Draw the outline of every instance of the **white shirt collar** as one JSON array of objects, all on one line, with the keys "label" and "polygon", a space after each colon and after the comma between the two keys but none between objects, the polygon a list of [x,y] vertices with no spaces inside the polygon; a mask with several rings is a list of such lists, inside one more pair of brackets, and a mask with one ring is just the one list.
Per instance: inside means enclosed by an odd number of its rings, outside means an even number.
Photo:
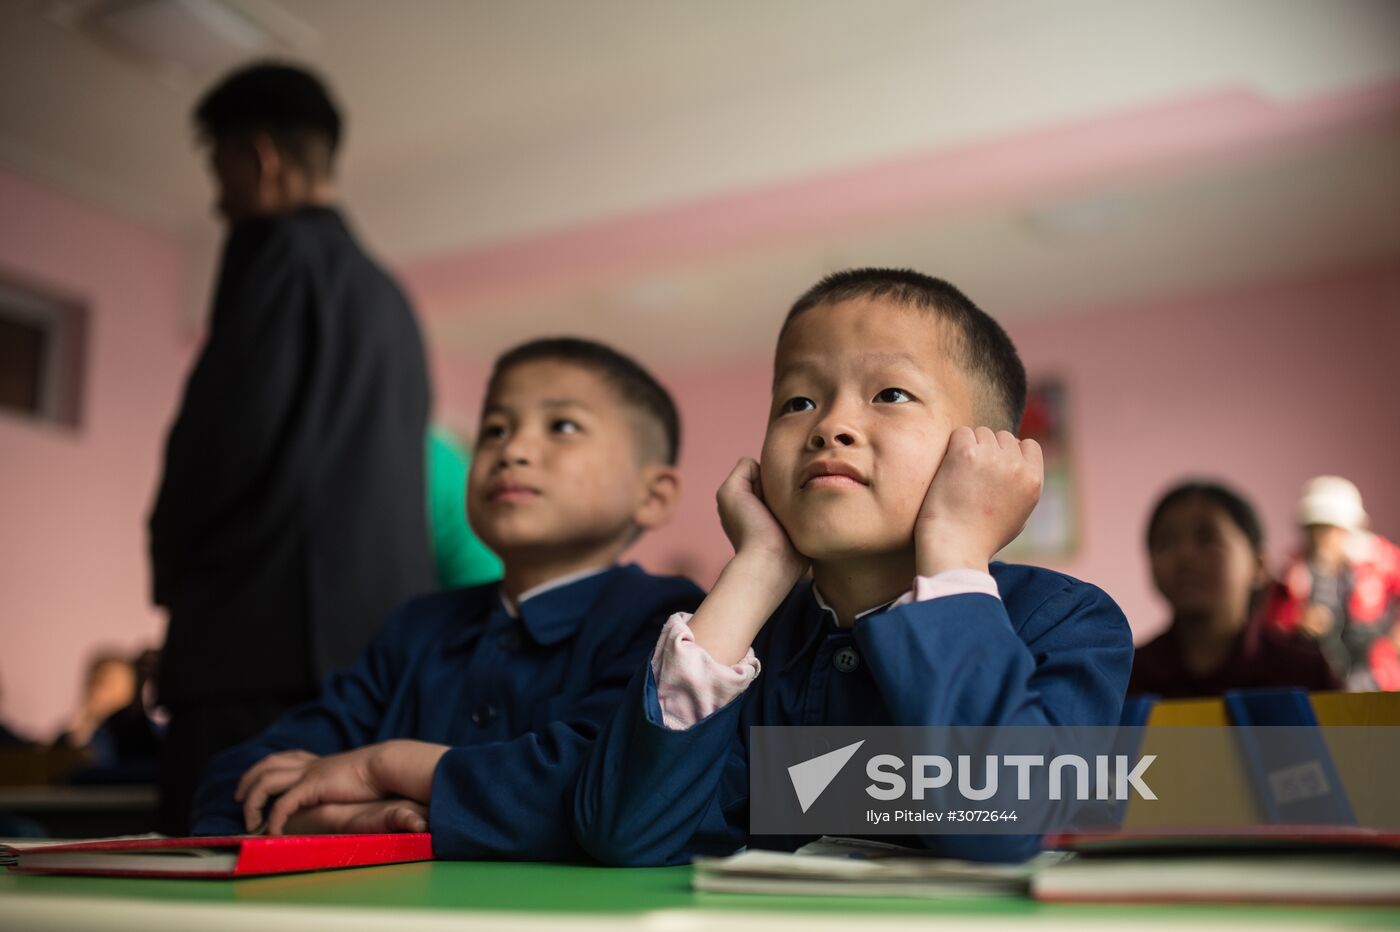
[{"label": "white shirt collar", "polygon": [[[831,615],[834,626],[841,628],[838,615],[827,603],[814,583],[812,587],[812,592],[819,607]],[[888,607],[899,599],[894,599],[857,613],[853,621],[882,610]]]},{"label": "white shirt collar", "polygon": [[588,569],[558,577],[533,587],[520,595],[514,603],[502,590],[498,590],[500,598],[508,614],[513,618],[518,618],[518,606],[530,599],[551,590],[562,587],[605,572],[614,567],[610,565],[604,567]]}]

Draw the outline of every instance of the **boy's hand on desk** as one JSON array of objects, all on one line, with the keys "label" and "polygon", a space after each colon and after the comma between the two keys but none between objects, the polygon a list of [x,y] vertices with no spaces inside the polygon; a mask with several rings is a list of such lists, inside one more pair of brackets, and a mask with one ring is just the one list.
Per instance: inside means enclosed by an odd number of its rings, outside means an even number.
[{"label": "boy's hand on desk", "polygon": [[272,754],[255,763],[240,779],[235,790],[234,799],[242,804],[247,832],[256,832],[263,821],[263,808],[271,798],[282,793],[301,779],[310,763],[318,760],[319,756],[304,750],[291,750]]},{"label": "boy's hand on desk", "polygon": [[405,799],[389,799],[369,802],[324,804],[295,812],[282,827],[285,834],[368,834],[428,831],[427,808],[421,804]]},{"label": "boy's hand on desk", "polygon": [[308,755],[311,759],[302,761],[298,773],[291,768],[272,766],[255,775],[256,768],[250,770],[240,785],[248,784],[242,799],[248,831],[254,831],[262,819],[262,809],[269,799],[276,798],[266,816],[267,833],[282,834],[286,821],[294,813],[326,803],[354,803],[376,801],[388,795],[372,782],[368,762],[378,746],[371,745],[348,752],[322,757]]},{"label": "boy's hand on desk", "polygon": [[[285,789],[267,813],[268,834],[281,834],[290,816],[301,810],[330,803],[358,803],[400,797],[423,804],[430,802],[433,773],[448,747],[411,740],[392,740],[313,760],[306,764],[300,779]],[[256,785],[250,792],[245,807],[251,804]]]},{"label": "boy's hand on desk", "polygon": [[951,434],[947,450],[926,494],[915,528],[917,572],[928,577],[949,569],[970,568],[985,570],[992,557],[1019,534],[1039,499],[1045,471],[1040,446],[1033,440],[1019,440],[1008,431],[994,432],[988,427],[960,427]]}]

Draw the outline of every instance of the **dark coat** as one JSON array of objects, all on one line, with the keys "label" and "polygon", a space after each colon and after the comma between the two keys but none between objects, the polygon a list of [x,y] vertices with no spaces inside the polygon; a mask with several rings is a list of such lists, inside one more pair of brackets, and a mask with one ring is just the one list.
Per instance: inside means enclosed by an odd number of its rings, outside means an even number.
[{"label": "dark coat", "polygon": [[[664,725],[651,665],[639,671],[584,763],[576,794],[573,820],[579,843],[589,854],[610,865],[637,866],[687,863],[696,855],[727,854],[744,845],[793,850],[813,838],[748,835],[751,726],[836,725],[1111,725],[1118,724],[1133,653],[1129,626],[1119,607],[1097,587],[1042,568],[994,563],[989,567],[1002,598],[964,593],[893,606],[859,617],[851,629],[836,628],[833,616],[817,602],[810,583],[800,583],[759,633],[752,645],[764,671],[740,696],[684,731]],[[987,861],[1015,861],[1030,857],[1040,846],[1036,836],[925,834],[915,840],[945,857]],[[840,668],[834,662],[839,651],[854,651],[857,666]]]},{"label": "dark coat", "polygon": [[430,395],[421,337],[409,305],[394,281],[360,249],[337,211],[313,206],[287,215],[238,224],[226,243],[207,343],[189,379],[179,414],[168,436],[164,474],[149,524],[155,602],[169,609],[170,622],[160,678],[161,697],[166,703],[252,696],[310,694],[324,672],[349,666],[396,604],[431,587],[423,450]]},{"label": "dark coat", "polygon": [[704,594],[688,579],[651,576],[635,565],[617,567],[532,596],[521,604],[516,618],[504,604],[496,584],[432,594],[406,603],[381,629],[354,669],[329,678],[319,698],[284,715],[255,740],[223,752],[209,767],[197,801],[194,834],[219,835],[244,832],[241,806],[233,797],[238,781],[253,764],[270,754],[295,748],[325,756],[400,737],[451,745],[435,769],[429,815],[435,855],[440,858],[551,860],[580,858],[569,827],[573,785],[580,764],[601,724],[611,715],[628,682],[652,650],[665,620],[676,611],[694,611]]}]

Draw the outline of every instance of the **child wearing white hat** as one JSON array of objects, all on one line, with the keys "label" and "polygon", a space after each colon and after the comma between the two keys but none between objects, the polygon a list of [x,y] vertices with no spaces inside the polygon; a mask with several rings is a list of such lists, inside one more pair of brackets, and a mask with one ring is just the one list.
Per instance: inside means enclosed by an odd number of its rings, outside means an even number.
[{"label": "child wearing white hat", "polygon": [[1320,476],[1305,482],[1297,509],[1297,522],[1304,535],[1304,547],[1285,567],[1282,593],[1270,614],[1278,629],[1318,642],[1341,681],[1352,691],[1400,690],[1400,628],[1396,628],[1400,607],[1400,548],[1367,530],[1369,523],[1357,485],[1340,476]]}]

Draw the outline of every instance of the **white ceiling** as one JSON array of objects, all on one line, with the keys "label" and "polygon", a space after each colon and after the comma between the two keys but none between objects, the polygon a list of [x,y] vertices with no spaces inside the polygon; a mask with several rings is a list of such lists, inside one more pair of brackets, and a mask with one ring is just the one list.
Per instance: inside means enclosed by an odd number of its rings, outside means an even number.
[{"label": "white ceiling", "polygon": [[[378,251],[401,264],[920,153],[937,152],[1232,89],[1286,104],[1400,80],[1400,4],[1387,0],[1046,0],[762,0],[713,0],[700,4],[646,0],[494,0],[226,0],[256,18],[278,21],[301,37],[296,53],[325,72],[349,113],[342,188],[359,226]],[[854,261],[935,265],[986,305],[1016,313],[1044,312],[1312,267],[1352,263],[1399,252],[1396,133],[1384,128],[1317,140],[1302,152],[1254,153],[1247,161],[1132,181],[1110,180],[1082,197],[1110,197],[1119,222],[1095,235],[1059,243],[1026,226],[1027,203],[902,219],[896,227],[829,233],[820,243],[775,243],[742,258],[705,259],[590,288],[458,312],[433,308],[436,337],[466,351],[488,353],[523,330],[607,328],[626,321],[638,349],[731,356],[762,332],[760,307],[780,306],[818,272]],[[93,0],[0,1],[0,163],[188,240],[195,269],[206,267],[217,230],[187,117],[195,100],[217,73],[173,77],[115,54],[53,16]],[[702,310],[709,325],[677,344],[675,328]]]}]

